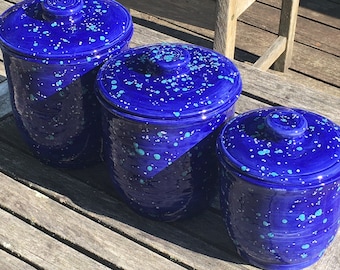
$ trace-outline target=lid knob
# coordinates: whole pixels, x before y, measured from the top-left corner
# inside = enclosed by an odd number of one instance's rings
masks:
[[[81,11],[84,5],[83,0],[43,0],[42,5],[44,18],[49,19],[67,19],[71,21],[75,19],[81,15]]]
[[[152,64],[156,66],[162,73],[171,73],[180,74],[185,73],[189,71],[188,65],[190,61],[190,54],[185,48],[181,47],[177,47],[169,45],[163,45],[165,46],[153,47],[151,53],[149,60]]]
[[[308,126],[307,121],[303,115],[291,109],[285,108],[281,108],[272,112],[266,116],[265,122],[267,127],[271,132],[275,136],[282,138],[297,138],[302,136],[307,129]]]

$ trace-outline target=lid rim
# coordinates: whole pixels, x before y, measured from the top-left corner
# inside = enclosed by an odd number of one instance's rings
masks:
[[[198,115],[205,115],[208,119],[211,114],[218,114],[223,112],[234,106],[239,97],[240,94],[234,96],[233,98],[229,99],[227,103],[224,103],[217,107],[213,107],[208,110],[202,110],[198,112],[195,111],[191,113],[183,114],[179,117],[174,116],[158,117],[154,114],[152,115],[140,114],[129,110],[125,110],[124,108],[117,106],[108,100],[108,98],[104,95],[102,91],[96,89],[97,97],[100,96],[102,103],[106,109],[112,112],[119,112],[132,117],[135,116],[143,119],[158,120],[174,120],[183,119],[198,118]],[[96,88],[101,89],[103,86],[101,80],[99,83],[97,80],[97,84]],[[237,88],[242,89],[242,84],[240,80]],[[97,75],[100,76],[100,71]]]
[[[340,176],[340,171],[332,174],[326,172],[332,172],[334,168],[340,164],[340,159],[331,166],[315,173],[296,175],[290,175],[288,180],[297,180],[301,179],[305,180],[322,180],[322,183],[315,183],[315,181],[303,181],[307,183],[299,186],[306,186],[310,187],[322,185],[331,182],[339,180]],[[251,182],[261,183],[265,183],[271,186],[276,186],[274,185],[285,187],[289,186],[290,187],[297,187],[296,183],[291,183],[291,181],[283,182],[273,182],[267,175],[262,178],[242,170],[242,166],[236,166],[235,167],[236,163],[228,162],[227,158],[223,158],[223,162],[220,158],[223,166],[229,169],[234,172],[255,180]],[[288,178],[281,175],[279,175],[278,178]],[[320,179],[320,174],[322,174],[321,179]],[[324,177],[325,174],[328,177]],[[243,165],[239,163],[238,165]]]

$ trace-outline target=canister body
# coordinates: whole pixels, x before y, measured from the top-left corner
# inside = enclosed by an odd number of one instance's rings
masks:
[[[265,269],[301,269],[310,265],[317,261],[323,254],[336,235],[340,220],[340,183],[339,179],[323,185],[300,189],[289,189],[258,185],[244,179],[244,177],[229,169],[223,168],[221,172],[221,204],[224,221],[231,237],[240,255],[251,263]]]
[[[3,50],[4,60],[9,87],[13,114],[19,129],[29,147],[38,159],[47,164],[63,167],[81,167],[90,165],[100,161],[100,154],[102,141],[100,129],[100,111],[99,104],[93,91],[97,68],[89,67],[85,64],[70,65],[42,63],[12,55]]]
[[[151,123],[151,121],[133,121],[117,115],[103,108],[104,151],[106,162],[108,166],[112,182],[115,189],[132,209],[143,216],[160,221],[172,221],[190,217],[204,210],[216,193],[217,172],[218,162],[215,149],[215,142],[221,123],[210,121],[212,125],[216,125],[216,130],[208,133],[206,137],[198,138],[192,135],[206,123],[202,121],[176,122]],[[225,121],[234,115],[234,105],[221,116]],[[202,134],[207,134],[203,129]],[[191,144],[195,146],[188,148]]]
[[[242,84],[238,70],[230,60],[212,50],[188,44],[156,44],[149,46],[133,48],[109,60],[99,71],[95,90],[102,107],[103,115],[104,151],[114,187],[130,207],[140,214],[159,221],[172,221],[189,217],[198,213],[208,206],[208,202],[212,197],[217,178],[216,138],[222,124],[234,115],[234,106],[241,92]]]

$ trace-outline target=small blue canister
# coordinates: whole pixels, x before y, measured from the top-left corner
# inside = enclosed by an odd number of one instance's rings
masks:
[[[215,143],[219,128],[226,120],[234,115],[234,105],[241,93],[241,80],[239,72],[232,62],[223,56],[211,50],[191,45],[179,44],[159,44],[131,49],[108,61],[100,70],[97,81],[97,96],[103,106],[104,150],[114,186],[128,204],[138,213],[157,220],[172,221],[192,215],[205,208],[212,195],[217,178],[217,162]]]
[[[127,49],[133,30],[131,16],[123,6],[112,0],[26,0],[15,5],[2,14],[0,18],[0,46],[3,52],[14,116],[18,126],[25,140],[36,156],[42,161],[48,164],[64,167],[81,167],[89,165],[100,160],[101,139],[100,126],[100,107],[93,91],[96,75],[100,65],[111,56]]]
[[[329,120],[319,115],[302,110],[279,107],[255,110],[236,117],[223,128],[217,142],[218,155],[221,162],[221,207],[225,223],[231,237],[235,244],[240,255],[253,264],[265,269],[301,269],[314,263],[320,258],[336,235],[340,221],[340,128]]]

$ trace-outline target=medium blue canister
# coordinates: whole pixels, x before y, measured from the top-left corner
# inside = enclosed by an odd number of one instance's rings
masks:
[[[231,237],[235,244],[240,255],[253,264],[265,269],[301,269],[310,265],[317,261],[323,254],[336,235],[340,221],[340,128],[329,120],[317,114],[303,110],[280,107],[275,107],[248,112],[235,118],[223,128],[217,142],[218,155],[221,162],[221,207],[225,223]]]
[[[206,207],[213,193],[213,188],[217,178],[217,162],[215,143],[220,126],[234,114],[234,105],[241,93],[241,80],[239,72],[233,63],[223,56],[211,50],[196,46],[181,44],[158,44],[131,49],[108,61],[100,70],[97,80],[97,95],[103,108],[104,151],[114,187],[122,197],[136,212],[153,219],[164,221],[172,221],[193,215]]]
[[[127,49],[133,30],[131,17],[128,12],[123,6],[112,0],[26,0],[15,5],[3,13],[0,18],[0,46],[3,52],[14,117],[25,140],[36,156],[42,161],[48,164],[64,167],[81,167],[90,165],[100,160],[101,139],[100,126],[100,107],[93,90],[97,71],[103,62],[113,55]]]

